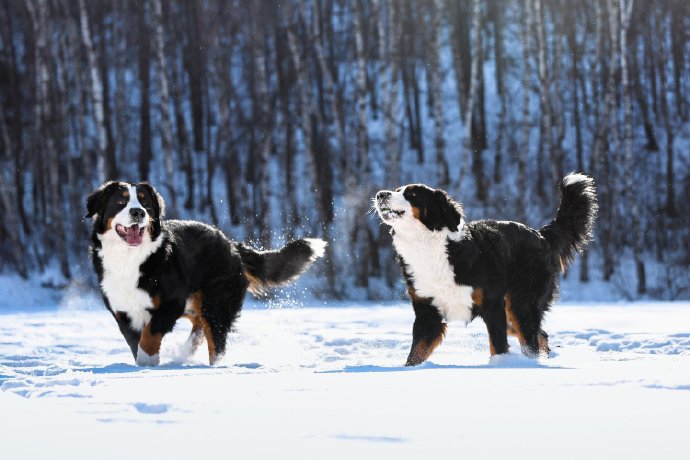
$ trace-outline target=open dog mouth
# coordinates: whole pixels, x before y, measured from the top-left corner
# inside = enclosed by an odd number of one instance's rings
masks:
[[[140,228],[138,224],[135,224],[130,227],[125,227],[121,224],[117,224],[115,228],[117,233],[128,245],[133,246],[137,246],[141,244],[143,240],[143,235],[145,230],[145,226]]]

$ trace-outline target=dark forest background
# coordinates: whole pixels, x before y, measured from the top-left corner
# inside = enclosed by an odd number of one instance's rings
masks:
[[[553,217],[558,201],[555,184],[567,171],[580,170],[597,178],[601,209],[594,242],[588,254],[566,276],[615,282],[627,297],[690,298],[690,133],[689,62],[690,1],[678,0],[487,0],[312,0],[261,1],[5,0],[0,4],[0,271],[31,277],[53,269],[65,284],[90,272],[87,244],[90,225],[83,219],[85,195],[106,179],[150,180],[168,200],[168,216],[213,222],[233,238],[269,248],[302,234],[329,239],[328,264],[321,264],[317,292],[324,297],[387,298],[400,280],[387,231],[368,211],[374,191],[416,181],[446,189],[464,203],[467,218],[518,219],[538,228]]]

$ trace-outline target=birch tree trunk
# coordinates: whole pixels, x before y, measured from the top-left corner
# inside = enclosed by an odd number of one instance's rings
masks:
[[[623,93],[624,125],[624,138],[626,190],[630,212],[633,246],[633,254],[635,262],[638,282],[637,293],[641,295],[645,294],[646,288],[645,270],[642,239],[640,232],[640,215],[638,205],[638,197],[633,193],[635,186],[633,160],[633,120],[631,86],[629,75],[629,68],[627,56],[628,52],[628,44],[627,40],[634,0],[620,0],[619,8],[620,12],[621,78]]]
[[[555,164],[555,150],[553,118],[551,102],[551,94],[550,90],[551,82],[550,76],[547,69],[547,49],[546,36],[544,26],[544,16],[542,8],[542,0],[533,0],[533,6],[536,38],[536,50],[539,85],[539,90],[542,134],[540,138],[542,143],[540,147],[545,153],[545,158],[552,159],[551,164]],[[540,174],[537,180],[539,181],[538,190],[544,190],[544,177]],[[556,172],[555,169],[552,175],[552,182],[558,181],[560,172]]]
[[[465,116],[465,160],[461,162],[460,180],[459,187],[462,187],[462,183],[464,175],[464,165],[467,159],[472,158],[472,168],[475,179],[476,187],[476,198],[484,204],[487,198],[484,177],[483,159],[480,151],[473,138],[474,131],[473,124],[476,119],[476,115],[477,99],[479,95],[480,77],[480,67],[482,64],[481,16],[482,12],[481,4],[481,0],[472,0],[472,59],[470,85]]]
[[[103,95],[103,87],[98,68],[97,61],[91,37],[88,14],[86,8],[85,0],[79,0],[80,20],[80,27],[82,40],[85,50],[87,56],[91,86],[91,99],[93,106],[94,125],[96,130],[96,146],[97,162],[96,166],[97,176],[97,182],[102,183],[108,178],[111,172],[106,170],[106,156],[107,140],[104,116]]]
[[[387,168],[385,181],[387,187],[397,187],[401,181],[402,141],[402,124],[400,98],[400,77],[401,63],[400,59],[401,43],[401,20],[400,7],[397,0],[386,0],[386,9],[389,15],[387,24],[383,24],[383,18],[379,17],[379,28],[382,32],[380,47],[381,56],[386,56],[385,63],[381,73],[382,87],[385,147]]]
[[[441,15],[441,11],[443,7],[441,0],[435,0],[430,3],[429,7],[431,11],[431,28],[429,32],[431,35],[431,48],[429,51],[431,84],[431,92],[433,100],[433,109],[436,157],[437,177],[437,186],[443,189],[447,189],[449,184],[449,178],[448,163],[446,157],[445,128],[443,106],[442,81],[442,72],[440,60],[441,45],[440,42],[440,35],[442,32]]]
[[[258,224],[260,232],[260,240],[264,247],[270,247],[271,233],[270,225],[268,221],[269,211],[269,155],[273,141],[272,132],[273,126],[269,104],[268,84],[267,80],[266,59],[264,52],[264,45],[265,39],[260,18],[261,10],[261,0],[253,0],[251,10],[252,15],[251,28],[251,36],[253,55],[254,74],[256,89],[256,99],[253,103],[255,114],[254,119],[258,128],[257,136],[258,146],[258,152],[255,188],[258,187],[259,215]]]
[[[173,217],[177,215],[177,203],[174,176],[175,171],[174,166],[172,125],[169,111],[170,105],[170,97],[165,56],[165,50],[163,20],[163,14],[161,0],[152,0],[153,14],[152,20],[154,32],[155,60],[155,71],[158,77],[159,105],[159,112],[161,117],[160,136],[164,162],[165,174],[165,178],[164,185],[168,193],[169,204],[167,208],[169,215]]]
[[[139,174],[141,180],[149,180],[150,164],[153,155],[152,148],[150,97],[150,37],[149,28],[147,22],[147,14],[149,11],[148,3],[142,3],[139,7],[139,40],[140,44],[138,64],[138,70],[141,92],[139,111],[140,119],[140,128],[139,139],[140,145],[138,158]]]
[[[44,160],[42,166],[46,168],[43,173],[44,181],[43,186],[47,196],[48,211],[44,214],[46,218],[46,228],[51,229],[51,238],[48,242],[48,247],[57,257],[62,275],[67,279],[71,277],[69,265],[67,237],[62,209],[63,197],[62,183],[60,175],[59,158],[54,135],[55,109],[50,99],[50,86],[51,76],[48,63],[54,61],[48,46],[48,6],[45,0],[38,0],[35,8],[31,1],[27,0],[26,5],[32,21],[36,44],[34,58],[36,77],[36,100],[34,114],[37,133],[45,133],[44,137],[36,148],[43,151]]]
[[[658,38],[657,60],[660,89],[660,107],[666,133],[666,204],[665,208],[667,217],[674,218],[678,216],[678,212],[675,199],[674,146],[674,142],[675,136],[672,117],[668,95],[669,89],[666,65],[668,60],[668,53],[663,39]],[[656,12],[656,30],[658,35],[665,28],[661,13]]]
[[[503,30],[504,24],[503,20],[504,12],[502,8],[502,2],[499,0],[492,0],[490,4],[491,11],[494,23],[493,27],[494,33],[494,54],[495,70],[496,90],[499,96],[500,102],[500,109],[496,136],[494,170],[493,178],[494,182],[499,183],[502,181],[502,165],[503,151],[505,143],[507,118],[508,117],[507,96],[505,86],[505,61],[503,49]]]
[[[18,213],[14,212],[14,206],[16,202],[16,187],[12,183],[11,172],[13,168],[9,164],[12,157],[11,150],[11,142],[4,112],[4,107],[0,106],[0,135],[2,139],[3,150],[0,154],[0,166],[2,170],[0,172],[0,206],[3,210],[3,223],[6,228],[10,242],[9,248],[13,259],[14,266],[22,278],[28,278],[28,272],[25,257],[22,250],[25,246],[22,236],[22,229],[20,221],[18,217]]]
[[[529,195],[529,191],[526,178],[527,160],[529,156],[530,148],[531,115],[530,110],[531,79],[530,58],[530,35],[532,21],[531,14],[530,0],[524,0],[523,5],[523,14],[521,31],[522,47],[522,64],[523,68],[522,73],[522,107],[519,148],[517,153],[518,167],[518,179],[517,208],[518,216],[521,222],[526,222],[526,214],[527,199]]]
[[[369,288],[369,257],[372,252],[372,243],[373,239],[366,212],[369,204],[370,186],[370,170],[368,154],[367,104],[367,77],[363,30],[361,19],[362,12],[356,6],[352,12],[353,23],[355,32],[356,70],[356,149],[357,161],[356,178],[353,177],[352,185],[357,187],[357,213],[355,219],[354,244],[354,252],[359,258],[355,270],[355,284],[360,287]]]
[[[614,97],[614,83],[615,71],[613,65],[615,61],[604,56],[604,14],[601,2],[595,2],[596,14],[596,59],[598,71],[594,77],[602,83],[603,101],[599,98],[595,98],[596,103],[594,133],[591,161],[591,170],[597,179],[600,199],[600,243],[602,250],[604,262],[602,268],[604,281],[608,281],[613,273],[613,257],[611,245],[612,230],[610,221],[612,213],[611,206],[611,185],[609,179],[607,151],[605,151],[610,123],[610,115],[613,111]],[[607,73],[605,65],[607,61],[611,64]],[[611,52],[615,54],[613,43]],[[592,85],[597,85],[596,80]]]
[[[313,136],[313,124],[319,120],[319,114],[314,105],[308,85],[308,70],[302,58],[295,30],[296,25],[293,21],[293,14],[292,5],[289,1],[285,3],[286,11],[288,44],[295,69],[296,79],[296,84],[303,139],[313,181],[318,184],[321,171],[316,164],[318,160],[314,151]],[[329,262],[326,271],[329,289],[330,294],[338,295],[339,289],[336,285],[336,274],[333,262],[334,260],[333,245],[329,244],[326,248],[326,258]],[[327,211],[322,200],[315,196],[317,215],[319,222],[326,222]],[[329,224],[322,225],[323,236],[326,241],[331,241]]]

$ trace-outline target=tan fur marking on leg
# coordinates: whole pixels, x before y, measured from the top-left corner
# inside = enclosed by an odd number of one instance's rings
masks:
[[[204,336],[203,326],[202,326],[198,316],[199,315],[186,313],[182,316],[189,319],[192,324],[192,329],[190,333],[189,339],[191,343],[191,354],[194,354],[200,345]]]
[[[191,304],[192,313],[186,315],[193,323],[192,334],[196,334],[192,341],[193,350],[200,344],[202,332],[206,339],[208,347],[209,359],[209,364],[214,364],[217,360],[217,355],[215,345],[209,324],[204,317],[202,311],[202,296],[201,291],[195,291],[192,295],[189,300]]]
[[[431,343],[422,340],[415,345],[411,353],[407,363],[409,365],[417,365],[422,363],[428,359],[436,348],[441,344],[445,336],[447,330],[447,326],[444,322],[441,326],[441,332]]]
[[[505,307],[507,322],[507,329],[509,334],[517,337],[521,346],[525,345],[527,343],[516,317],[513,312],[512,307],[511,298],[508,292],[505,297]]]
[[[139,345],[144,352],[146,352],[149,356],[153,356],[159,353],[163,335],[159,333],[155,334],[151,334],[151,325],[149,321],[144,327],[141,334]]]

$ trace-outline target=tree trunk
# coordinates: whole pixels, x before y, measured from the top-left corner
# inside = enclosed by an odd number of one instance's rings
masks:
[[[480,66],[482,65],[481,48],[482,48],[481,33],[481,0],[472,0],[472,60],[470,86],[467,107],[465,115],[465,156],[472,159],[472,170],[475,178],[476,188],[476,197],[480,202],[485,203],[487,198],[487,192],[484,177],[484,172],[483,159],[480,151],[474,139],[475,130],[473,130],[473,124],[476,120],[477,100],[479,96],[480,76]],[[462,186],[462,179],[464,172],[462,167],[460,174],[461,180],[460,186]]]
[[[665,179],[666,187],[666,215],[670,218],[674,218],[678,216],[678,211],[676,206],[675,197],[674,148],[674,131],[673,122],[668,100],[668,81],[666,67],[668,60],[669,54],[666,50],[664,40],[658,39],[658,45],[657,60],[660,89],[660,107],[666,133],[666,175]],[[657,17],[656,31],[658,35],[665,28],[661,14],[657,12],[656,19]]]
[[[173,153],[173,144],[172,125],[169,112],[170,104],[170,97],[167,73],[167,66],[165,56],[165,50],[162,7],[161,0],[152,0],[153,15],[152,20],[154,32],[155,66],[155,70],[158,76],[159,107],[159,111],[161,119],[160,124],[160,134],[161,146],[163,154],[165,175],[164,185],[167,191],[169,203],[167,207],[168,215],[172,217],[177,216],[177,205],[174,175],[175,171]]]
[[[366,62],[361,11],[356,6],[352,12],[355,34],[356,66],[357,70],[356,77],[356,106],[357,110],[356,141],[357,168],[356,175],[352,181],[352,186],[357,187],[357,212],[355,220],[355,228],[353,245],[354,253],[358,259],[355,270],[355,285],[367,289],[369,285],[369,257],[373,252],[371,230],[366,216],[366,212],[369,204],[370,186],[370,170],[368,154],[367,91],[366,83],[367,79]]]
[[[634,195],[635,183],[633,161],[633,127],[632,100],[628,61],[627,57],[628,51],[628,44],[627,40],[630,21],[634,0],[620,0],[619,8],[620,12],[621,80],[623,91],[624,125],[624,144],[625,156],[626,192],[630,213],[633,245],[633,254],[635,262],[638,280],[637,294],[642,295],[646,293],[646,285],[643,246],[640,228],[640,215],[638,207],[638,197]]]
[[[85,0],[79,0],[80,20],[80,27],[82,40],[87,57],[89,69],[91,88],[91,99],[93,106],[94,125],[96,130],[96,141],[97,162],[96,169],[98,182],[103,182],[110,177],[110,173],[115,172],[106,170],[107,163],[106,159],[107,137],[105,125],[103,98],[103,87],[100,74],[98,68],[96,56],[92,42],[88,16],[86,8]]]
[[[429,49],[431,85],[430,92],[433,96],[433,105],[432,109],[434,120],[435,143],[437,175],[437,187],[447,190],[449,183],[449,178],[448,163],[446,158],[445,127],[443,105],[442,82],[442,72],[440,60],[441,47],[440,44],[440,34],[442,33],[441,18],[443,5],[440,0],[435,0],[429,4],[431,12],[431,27],[429,31],[432,37],[431,42],[431,49]]]
[[[139,173],[141,180],[149,180],[150,164],[153,155],[152,150],[152,144],[150,100],[150,35],[147,23],[148,3],[142,3],[140,7],[139,41],[140,45],[138,70],[141,88],[140,111],[140,149],[138,159]]]
[[[522,45],[522,94],[523,98],[519,147],[517,152],[518,168],[518,177],[517,182],[518,186],[517,201],[517,207],[518,217],[521,222],[526,222],[527,210],[527,199],[529,195],[527,183],[527,159],[529,158],[531,122],[530,105],[531,83],[530,61],[531,9],[529,4],[531,0],[524,0],[523,7],[523,15],[521,31]]]

